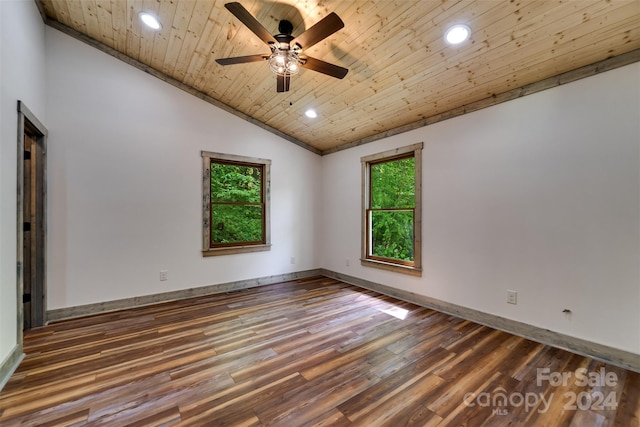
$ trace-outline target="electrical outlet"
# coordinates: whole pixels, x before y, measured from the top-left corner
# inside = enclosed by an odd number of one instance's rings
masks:
[[[295,257],[291,256],[293,257],[290,257],[290,264],[295,264]]]
[[[167,270],[163,270],[161,271],[160,272],[160,281],[167,281],[168,279],[168,272]]]
[[[517,291],[507,290],[507,303],[516,305],[517,303]]]
[[[346,259],[345,264],[348,268],[350,265],[350,259]]]

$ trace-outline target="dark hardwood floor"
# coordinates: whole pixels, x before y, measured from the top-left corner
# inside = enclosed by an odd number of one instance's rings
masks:
[[[262,425],[397,426],[639,426],[640,411],[640,374],[632,372],[330,279],[319,277],[240,291],[63,321],[30,331],[25,335],[25,358],[0,395],[0,425],[64,426],[68,425],[151,426],[167,425],[258,426]]]

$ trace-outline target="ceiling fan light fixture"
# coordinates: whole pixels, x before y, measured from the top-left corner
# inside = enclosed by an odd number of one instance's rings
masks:
[[[344,27],[344,23],[334,11],[330,13],[315,24],[297,36],[292,35],[293,27],[292,22],[285,20],[281,20],[278,26],[280,33],[273,35],[239,2],[230,2],[223,5],[227,9],[270,48],[271,53],[266,55],[249,55],[237,57],[215,59],[215,62],[221,65],[227,65],[258,62],[267,60],[270,69],[276,76],[276,89],[278,93],[290,91],[291,76],[297,74],[301,67],[339,79],[344,78],[349,70],[343,67],[320,60],[303,54],[303,49],[307,49],[327,38]]]
[[[470,36],[471,32],[470,28],[466,25],[462,24],[456,24],[451,27],[446,31],[445,35],[445,39],[447,43],[455,45],[463,42],[467,40]]]
[[[272,52],[268,59],[269,65],[272,72],[277,75],[292,75],[297,74],[300,68],[301,61],[296,52],[291,50],[282,50],[274,47]]]
[[[156,17],[151,14],[147,12],[141,12],[140,11],[139,16],[143,23],[150,28],[156,30],[158,30],[162,27],[160,22]]]

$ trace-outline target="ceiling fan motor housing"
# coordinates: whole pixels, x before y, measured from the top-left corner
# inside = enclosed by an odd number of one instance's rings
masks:
[[[291,35],[293,31],[293,25],[290,21],[286,20],[281,20],[279,23],[278,29],[281,34],[284,34]]]

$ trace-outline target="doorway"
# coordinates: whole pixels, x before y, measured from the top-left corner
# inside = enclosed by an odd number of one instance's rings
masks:
[[[17,283],[18,293],[18,318],[22,320],[18,326],[20,332],[44,325],[46,318],[46,191],[46,129],[25,106],[22,102],[18,100],[18,198],[17,202],[18,214]]]

